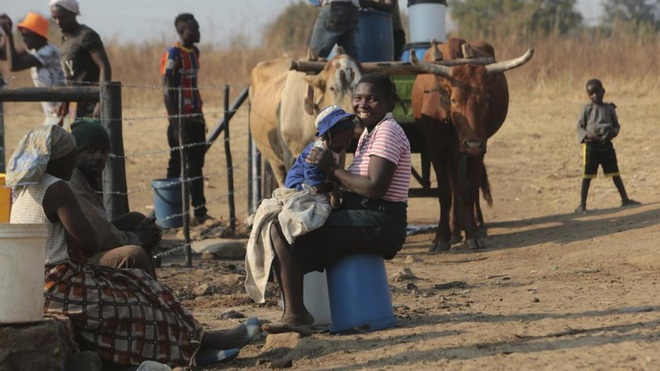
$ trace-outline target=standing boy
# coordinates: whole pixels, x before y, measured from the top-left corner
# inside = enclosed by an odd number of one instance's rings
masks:
[[[49,4],[52,18],[59,28],[62,34],[61,52],[62,56],[62,66],[66,76],[67,83],[71,85],[87,86],[91,84],[96,85],[101,81],[111,81],[111,67],[102,42],[99,35],[93,30],[85,25],[79,24],[76,17],[81,14],[77,0],[50,0]],[[91,117],[98,118],[100,114],[100,103],[88,102],[77,102],[75,117]],[[61,113],[63,117],[68,111],[68,102],[62,105]]]
[[[583,148],[583,177],[581,189],[581,201],[575,212],[582,213],[586,212],[586,202],[591,180],[597,176],[598,167],[602,166],[604,175],[612,178],[621,198],[621,206],[638,205],[637,201],[630,199],[627,194],[619,172],[616,154],[611,140],[619,134],[620,126],[615,110],[616,106],[612,103],[603,103],[605,91],[601,81],[597,79],[590,79],[586,85],[586,90],[591,102],[584,106],[577,125],[578,139]]]
[[[180,39],[163,54],[161,61],[161,71],[165,106],[169,119],[169,124],[167,133],[168,141],[171,150],[167,173],[167,178],[179,178],[181,174],[180,152],[177,146],[186,145],[183,151],[188,170],[188,177],[192,179],[190,190],[191,199],[194,210],[194,224],[201,224],[209,219],[205,205],[203,170],[206,148],[206,125],[202,110],[202,101],[199,91],[197,82],[200,65],[199,60],[199,49],[194,45],[200,41],[199,25],[192,14],[182,13],[176,17],[174,24]],[[179,122],[183,130],[183,143],[179,143]]]
[[[11,71],[18,71],[30,68],[33,82],[36,87],[50,87],[64,84],[64,74],[60,62],[60,53],[58,49],[47,41],[49,21],[37,13],[29,12],[24,19],[17,27],[22,36],[25,49],[16,49],[12,32],[12,20],[5,14],[0,15],[0,26],[4,32],[4,43],[0,47],[0,59],[7,59]],[[56,102],[41,102],[44,113],[46,117],[44,124],[62,124],[62,120],[57,118],[60,104]]]

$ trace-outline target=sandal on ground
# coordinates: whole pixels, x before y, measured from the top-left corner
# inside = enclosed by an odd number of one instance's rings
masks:
[[[287,323],[279,322],[275,322],[262,325],[262,330],[270,334],[275,334],[295,332],[300,334],[302,336],[310,336],[312,333],[312,329],[310,325],[299,325]]]
[[[626,199],[628,200],[622,201],[621,207],[624,207],[637,205],[641,205],[641,203],[635,200],[631,199]]]
[[[260,323],[258,317],[250,317],[243,323],[240,325],[245,327],[247,335],[244,342],[241,346],[241,348],[245,346],[255,339],[260,335]]]
[[[583,205],[579,205],[575,210],[575,213],[585,214],[587,211],[586,207],[582,206]]]
[[[240,350],[239,348],[235,348],[224,350],[217,349],[211,348],[203,348],[198,351],[195,357],[196,365],[199,366],[203,366],[212,364],[217,363],[223,363],[228,362],[238,357]]]

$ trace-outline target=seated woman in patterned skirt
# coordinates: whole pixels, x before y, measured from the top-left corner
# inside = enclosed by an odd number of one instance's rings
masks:
[[[239,348],[247,344],[259,331],[258,319],[252,318],[233,330],[205,332],[201,325],[175,298],[172,293],[144,271],[139,269],[126,269],[86,264],[87,258],[95,252],[97,242],[96,231],[81,211],[74,194],[65,181],[70,179],[76,164],[76,146],[74,137],[59,126],[44,126],[32,130],[22,139],[8,163],[7,184],[14,187],[14,200],[11,213],[11,223],[43,223],[48,225],[45,268],[44,312],[68,315],[81,348],[96,351],[102,360],[120,365],[138,365],[147,360],[173,365],[192,365],[225,360],[236,356]]]

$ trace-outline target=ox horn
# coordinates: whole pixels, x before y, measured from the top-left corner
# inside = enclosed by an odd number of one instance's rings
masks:
[[[442,54],[438,48],[438,41],[435,39],[434,38],[431,44],[431,45],[433,49],[433,60],[437,62],[443,60],[443,58]]]
[[[505,61],[495,63],[485,66],[486,70],[489,74],[500,73],[507,71],[520,66],[528,62],[532,57],[534,53],[534,48],[529,48],[523,55],[517,58]]]
[[[430,73],[442,76],[447,78],[451,78],[451,72],[450,67],[445,66],[436,64],[421,62],[417,58],[416,53],[414,48],[410,48],[410,58],[412,65],[421,71]]]
[[[470,45],[467,43],[465,43],[461,45],[461,46],[463,57],[464,58],[468,59],[470,58],[474,58],[475,56],[474,52]]]

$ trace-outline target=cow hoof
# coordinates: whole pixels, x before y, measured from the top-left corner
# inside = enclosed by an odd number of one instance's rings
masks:
[[[473,239],[467,239],[464,243],[465,248],[468,250],[476,250],[480,248],[479,244],[478,244],[477,240]]]
[[[476,240],[478,248],[479,249],[485,249],[486,247],[486,243],[484,238],[480,238]]]
[[[489,236],[488,235],[488,230],[486,226],[482,226],[478,228],[480,236],[485,237]]]
[[[462,242],[462,236],[460,235],[452,235],[450,238],[449,244],[452,245],[457,244],[461,242]]]
[[[445,252],[449,251],[451,247],[449,243],[447,242],[436,242],[435,244],[430,247],[429,248],[428,252],[432,254],[438,253]]]

